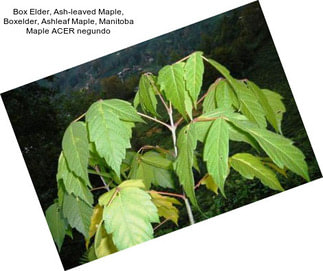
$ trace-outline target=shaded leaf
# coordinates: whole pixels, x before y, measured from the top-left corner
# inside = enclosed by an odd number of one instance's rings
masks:
[[[252,179],[256,177],[266,186],[274,190],[282,191],[284,190],[280,184],[274,172],[267,167],[263,165],[260,159],[248,153],[239,153],[234,155],[230,159],[230,163],[233,168],[237,171],[244,177],[248,179]]]
[[[142,108],[145,112],[147,111],[151,113],[152,115],[157,116],[158,116],[157,109],[157,101],[154,90],[147,75],[145,75],[145,74],[141,76],[139,84],[138,97],[136,101],[135,107],[137,107],[138,101],[139,101]]]
[[[253,92],[264,109],[265,115],[268,121],[274,128],[277,132],[280,132],[280,126],[278,118],[270,104],[265,93],[254,83],[250,81],[247,81],[247,85]]]
[[[183,127],[179,133],[178,138],[177,144],[178,148],[178,156],[174,164],[174,169],[185,192],[191,201],[194,206],[197,206],[195,195],[194,186],[194,178],[192,170],[194,159],[194,151],[197,144],[197,140],[195,128],[193,125],[188,125]]]
[[[208,59],[208,62],[213,66],[226,78],[233,88],[240,102],[240,109],[245,116],[250,120],[258,124],[258,126],[263,128],[266,127],[266,122],[264,110],[255,98],[253,92],[242,82],[238,81],[231,76],[229,71],[223,66],[219,63],[211,59]]]
[[[210,85],[207,91],[208,95],[204,98],[202,108],[203,106],[203,113],[205,113],[216,109],[216,91],[217,81],[216,81]]]
[[[72,228],[76,228],[79,232],[83,234],[86,239],[90,238],[89,237],[89,231],[90,223],[92,212],[92,207],[91,207],[82,200],[71,195],[67,194],[66,194],[64,198],[63,207],[63,214]]]
[[[283,116],[283,115],[286,111],[286,109],[282,101],[283,97],[279,94],[273,91],[265,89],[262,89],[263,92],[267,98],[269,104],[273,110],[276,117],[278,128],[279,133],[283,134],[282,133],[281,128],[281,124]]]
[[[69,125],[64,134],[62,144],[63,150],[69,169],[75,173],[75,175],[79,177],[85,181],[87,185],[91,187],[89,182],[87,170],[89,154],[87,132],[85,124],[82,122],[74,122]]]
[[[166,188],[174,188],[174,182],[170,171],[172,163],[171,161],[165,158],[162,154],[152,151],[146,153],[143,155],[137,154],[134,159],[133,159],[129,176],[132,179],[142,179],[144,182],[147,189],[149,189],[152,184]]]
[[[46,211],[46,218],[50,231],[59,251],[60,251],[62,245],[65,237],[65,222],[63,217],[62,216],[59,205],[57,203],[53,203]]]
[[[308,181],[310,180],[309,178],[307,164],[306,164],[304,155],[298,148],[294,146],[292,141],[280,135],[264,129],[248,127],[244,127],[243,125],[240,125],[239,128],[243,129],[249,133],[258,142],[261,147],[279,168],[283,168],[285,167],[297,174],[301,176]]]

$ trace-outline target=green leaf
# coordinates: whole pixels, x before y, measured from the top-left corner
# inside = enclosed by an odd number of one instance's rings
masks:
[[[170,170],[172,162],[161,155],[161,154],[152,151],[148,152],[141,156],[141,155],[137,154],[133,160],[129,176],[132,179],[142,179],[144,182],[147,189],[149,189],[152,184],[166,188],[174,188],[174,182]]]
[[[193,165],[194,161],[194,151],[196,147],[197,143],[197,139],[196,132],[194,125],[185,125],[179,133],[178,138],[177,144],[178,148],[178,156],[174,164],[174,169],[185,192],[191,201],[194,206],[197,206],[197,202],[195,197],[194,184],[194,178],[192,170]]]
[[[87,185],[91,187],[88,177],[87,169],[89,156],[88,143],[87,132],[85,124],[82,122],[74,122],[69,125],[64,134],[62,144],[63,151],[69,168],[72,171],[79,177],[85,181]]]
[[[238,81],[231,76],[229,71],[223,66],[219,63],[211,59],[208,59],[208,62],[213,66],[226,78],[233,88],[240,102],[240,109],[243,114],[251,121],[257,123],[259,127],[264,128],[266,127],[266,122],[264,110],[255,98],[253,92],[242,82]]]
[[[204,67],[202,56],[203,52],[194,52],[194,53],[190,55],[190,56],[186,62],[184,69],[185,72],[184,75],[186,82],[186,87],[189,94],[193,102],[194,108],[196,108],[196,103],[201,89],[203,77]]]
[[[268,102],[270,106],[273,110],[276,117],[278,128],[279,133],[283,134],[282,133],[281,128],[281,124],[283,116],[283,115],[286,111],[286,109],[282,101],[283,97],[279,94],[270,90],[264,89],[262,89],[263,92],[267,98]]]
[[[141,117],[137,114],[137,112],[133,106],[128,102],[123,100],[117,99],[111,99],[107,100],[104,100],[103,103],[105,103],[111,112],[118,116],[121,120],[131,122],[144,122]]]
[[[224,119],[220,118],[213,121],[206,138],[204,147],[203,158],[206,163],[208,172],[212,177],[224,196],[224,186],[225,180],[228,174],[228,165],[229,143],[229,134],[228,125]]]
[[[172,167],[172,161],[171,161],[167,159],[161,154],[154,151],[148,151],[143,155],[139,158],[144,162],[152,166],[161,168],[166,169],[171,169]]]
[[[158,116],[157,109],[157,100],[155,94],[155,92],[148,77],[149,76],[145,74],[141,76],[139,84],[138,97],[136,101],[135,108],[139,99],[140,104],[142,108],[145,112],[147,111],[151,113],[152,115],[157,116]]]
[[[62,152],[59,159],[59,167],[57,177],[58,178],[63,180],[65,191],[70,194],[74,194],[76,197],[80,197],[81,198],[90,205],[94,204],[93,203],[93,196],[89,189],[88,188],[79,177],[75,175],[72,171],[69,170],[65,157],[64,153]]]
[[[138,188],[143,189],[145,190],[146,188],[144,183],[143,180],[139,180],[131,179],[133,180],[128,180],[124,181],[118,186],[119,188],[134,187]],[[99,197],[99,205],[104,206],[108,204],[109,204],[115,193],[116,189],[117,188],[113,188],[113,189],[103,194]]]
[[[92,208],[82,200],[71,195],[67,194],[66,194],[64,198],[63,207],[63,211],[64,217],[65,217],[72,228],[76,228],[79,232],[83,234],[86,239],[90,238],[89,237],[89,231],[90,223],[92,212]]]
[[[89,134],[90,140],[95,143],[96,150],[100,156],[104,158],[107,164],[115,171],[118,176],[120,175],[120,166],[122,161],[125,157],[126,152],[126,148],[131,147],[130,143],[131,133],[131,127],[126,125],[126,122],[121,121],[115,114],[111,112],[106,104],[102,101],[99,101],[93,104],[92,104],[86,114],[86,120],[88,124]]]
[[[159,216],[172,221],[177,225],[178,225],[179,212],[177,208],[173,205],[175,204],[180,205],[182,204],[176,199],[171,197],[165,196],[163,196],[159,194],[155,191],[150,191],[150,194],[152,198],[152,201],[157,208]]]
[[[94,248],[96,257],[99,258],[112,254],[118,251],[114,244],[112,240],[112,236],[109,234],[107,234],[105,229],[103,225],[105,223],[101,222],[98,226],[97,231],[97,235],[96,233],[94,244]]]
[[[246,128],[241,125],[240,129],[243,129],[249,133],[250,135],[254,137],[261,147],[279,168],[284,168],[284,166],[295,173],[301,176],[308,181],[310,180],[309,178],[307,165],[304,159],[305,159],[304,155],[298,148],[294,146],[292,141],[280,135],[267,130],[262,129],[258,128]]]
[[[233,141],[240,142],[244,142],[250,145],[259,152],[260,152],[260,147],[256,140],[246,132],[238,127],[231,123],[226,123],[228,124],[229,132],[229,139]]]
[[[113,243],[115,244],[118,250],[121,250],[135,245],[151,239],[153,238],[153,229],[150,223],[155,222],[159,222],[159,219],[157,209],[152,202],[149,194],[141,189],[136,187],[125,187],[121,188],[119,187],[116,191],[110,203],[104,207],[103,217],[105,228],[108,234],[112,234]]]
[[[217,88],[216,89],[216,101],[218,108],[232,108],[233,100],[234,95],[235,95],[232,88],[228,82],[229,81],[223,80],[221,80],[218,84]]]
[[[207,91],[207,95],[203,101],[203,106],[202,104],[203,109],[203,113],[205,113],[216,109],[217,106],[216,105],[216,87],[218,83],[216,80],[215,82],[210,85]]]
[[[247,81],[247,85],[253,92],[264,109],[265,115],[268,121],[273,127],[277,132],[280,132],[280,124],[276,114],[275,114],[274,110],[271,106],[269,102],[265,93],[254,83],[250,81]]]
[[[46,218],[50,231],[59,251],[60,251],[62,245],[65,237],[65,222],[60,210],[60,208],[57,203],[53,203],[46,211]]]
[[[263,165],[260,159],[248,153],[239,153],[234,155],[230,159],[230,163],[233,168],[237,171],[244,177],[248,179],[253,179],[256,177],[266,186],[274,190],[282,191],[284,190],[280,184],[274,172],[267,167]]]
[[[167,98],[184,118],[186,118],[185,94],[185,85],[184,74],[183,63],[176,63],[172,65],[168,65],[164,67],[159,71],[158,82],[161,88],[165,93]]]

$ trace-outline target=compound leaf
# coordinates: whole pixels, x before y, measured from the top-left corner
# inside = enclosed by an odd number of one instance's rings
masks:
[[[205,142],[203,154],[203,158],[206,163],[208,172],[212,177],[224,196],[224,183],[226,178],[228,174],[228,165],[229,143],[229,134],[228,125],[226,121],[221,118],[217,118],[212,124],[207,135]]]
[[[69,125],[64,134],[62,144],[63,151],[69,168],[79,177],[85,181],[88,186],[91,186],[89,182],[87,170],[89,154],[87,132],[85,124],[82,122],[74,122]]]
[[[266,186],[274,190],[282,191],[284,190],[281,185],[274,172],[264,165],[263,164],[260,159],[248,153],[240,153],[233,155],[230,159],[230,163],[232,167],[244,177],[248,179],[253,179],[256,177]]]
[[[194,186],[194,178],[192,170],[193,165],[194,161],[194,151],[196,147],[197,143],[197,138],[195,129],[195,125],[188,125],[183,127],[178,136],[177,147],[178,145],[178,156],[174,166],[175,171],[184,190],[194,206],[197,206],[195,195]]]
[[[204,67],[202,56],[203,52],[194,52],[194,53],[190,55],[190,56],[186,62],[184,69],[185,72],[184,75],[186,82],[186,88],[193,102],[194,107],[196,108],[196,103],[201,89],[203,77]]]
[[[58,204],[54,202],[46,211],[46,218],[50,231],[55,242],[58,248],[58,250],[60,250],[64,240],[65,236],[65,222],[63,217],[62,216],[60,208]]]
[[[112,234],[113,243],[114,243],[118,250],[121,250],[135,245],[151,239],[153,238],[153,229],[151,225],[152,222],[159,222],[159,219],[157,209],[151,200],[149,193],[137,187],[131,186],[127,186],[125,187],[119,187],[114,192],[114,194],[108,205],[104,206],[103,216],[105,228],[108,234]]]

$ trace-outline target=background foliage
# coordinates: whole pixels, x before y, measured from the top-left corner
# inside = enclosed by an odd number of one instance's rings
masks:
[[[156,72],[163,66],[171,63],[197,50],[203,51],[206,56],[217,60],[228,68],[235,78],[247,78],[279,93],[283,96],[287,111],[282,124],[283,134],[296,142],[296,146],[304,152],[309,168],[310,180],[322,177],[316,160],[272,40],[258,3],[254,3],[173,32],[102,58],[87,63],[3,94],[2,96],[43,210],[46,210],[56,196],[56,179],[57,161],[61,148],[61,140],[65,129],[72,120],[87,110],[90,105],[98,99],[117,98],[132,100],[138,85],[140,74],[146,71]],[[226,200],[223,196],[207,193],[204,184],[198,191],[196,195],[201,208],[206,215],[211,217],[277,193],[256,181],[244,179],[237,174],[226,181]],[[138,125],[133,135],[132,146],[137,149],[146,144],[162,144],[171,148],[172,143],[168,135],[169,131],[152,123],[148,125]],[[60,254],[64,267],[69,268],[76,266],[85,250],[82,236],[75,232],[73,239],[66,238]],[[166,223],[157,230],[158,236],[189,225],[184,206],[178,206],[180,214],[178,224]],[[280,179],[285,190],[305,183],[303,179],[289,172],[287,179]],[[214,69],[206,67],[202,89],[208,87],[218,75]],[[193,210],[196,221],[206,219],[198,211]],[[99,178],[90,179],[94,187],[100,185]],[[235,152],[239,152],[240,144],[235,144],[232,148]]]

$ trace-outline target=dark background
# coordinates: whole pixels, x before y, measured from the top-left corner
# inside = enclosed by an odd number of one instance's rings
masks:
[[[235,78],[248,78],[263,88],[274,90],[283,96],[287,111],[284,115],[282,126],[283,135],[294,141],[296,146],[305,154],[311,180],[321,177],[320,171],[275,48],[258,2],[253,3],[183,28],[154,39],[78,66],[2,94],[3,100],[42,207],[44,212],[57,196],[56,181],[57,160],[61,149],[61,140],[64,132],[69,123],[87,110],[91,103],[99,99],[118,98],[132,101],[138,85],[140,74],[146,71],[157,73],[162,66],[172,63],[194,51],[201,50],[206,56],[214,59],[226,66]],[[231,174],[226,183],[226,199],[211,193],[202,186],[197,192],[197,199],[205,215],[211,217],[277,193],[265,187],[258,180],[246,180],[238,175]],[[143,145],[148,144],[172,147],[168,131],[153,123],[144,126],[140,125],[134,130],[132,146],[135,151]],[[65,269],[79,265],[85,249],[82,236],[74,230],[74,238],[66,238],[60,254]],[[180,218],[178,227],[169,223],[164,224],[155,234],[159,236],[189,225],[184,207],[180,207]],[[289,172],[288,177],[280,180],[285,190],[306,183],[303,179]],[[219,75],[206,64],[203,91]],[[249,151],[247,145],[230,143],[230,152]],[[198,222],[206,218],[193,208],[195,218]],[[200,177],[196,172],[196,180]]]

